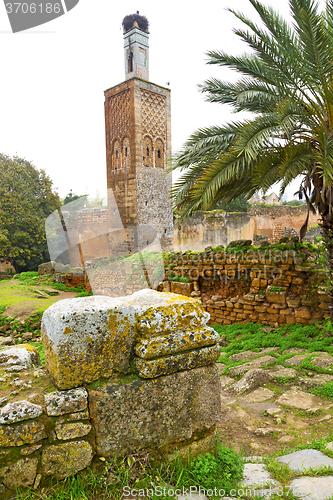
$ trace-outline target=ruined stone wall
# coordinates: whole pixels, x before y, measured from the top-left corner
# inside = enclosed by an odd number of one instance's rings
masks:
[[[293,207],[281,205],[262,206],[253,204],[247,213],[231,213],[220,210],[198,213],[179,226],[175,220],[174,235],[174,249],[182,251],[201,251],[208,246],[216,246],[221,245],[226,246],[230,241],[241,239],[249,239],[254,240],[254,235],[262,235],[267,237],[269,242],[277,242],[280,238],[284,236],[284,231],[287,227],[287,232],[286,236],[291,236],[289,229],[293,229],[298,232],[304,223],[307,215],[307,211],[306,206]],[[308,227],[316,225],[320,222],[320,217],[316,214],[310,213]]]
[[[329,316],[329,297],[327,287],[327,274],[323,266],[321,255],[308,246],[291,241],[285,244],[273,245],[263,248],[259,247],[240,250],[231,254],[225,249],[214,251],[210,249],[201,253],[171,253],[167,256],[165,271],[167,279],[164,290],[197,297],[201,299],[205,309],[211,314],[210,324],[220,323],[227,324],[252,321],[270,325],[291,323],[311,324]],[[187,278],[191,283],[179,283],[171,281],[174,276]]]
[[[264,206],[253,204],[248,213],[253,223],[253,228],[254,234],[267,235],[270,242],[277,242],[284,234],[284,228],[292,228],[298,232],[299,232],[306,219],[307,213],[307,209],[306,205],[295,207],[280,205]],[[316,225],[320,222],[320,217],[317,213],[313,215],[311,211],[309,217],[308,227]]]

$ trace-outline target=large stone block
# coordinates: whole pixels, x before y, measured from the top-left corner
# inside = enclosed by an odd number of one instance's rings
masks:
[[[158,449],[165,446],[190,440],[194,433],[201,433],[210,429],[219,421],[221,408],[220,393],[220,375],[217,367],[213,364],[208,366],[180,372],[150,380],[137,380],[129,383],[109,382],[94,389],[88,389],[90,413],[96,434],[97,453],[102,456],[111,457],[123,454],[134,449]]]
[[[69,389],[96,380],[101,377],[110,377],[114,370],[125,374],[129,371],[135,345],[145,340],[156,339],[180,332],[184,333],[196,331],[204,334],[207,330],[207,338],[212,335],[211,329],[206,326],[210,315],[204,311],[200,302],[194,299],[175,294],[161,293],[151,290],[142,290],[127,297],[114,298],[101,296],[88,297],[79,299],[69,299],[57,302],[45,311],[42,322],[42,334],[45,350],[46,366],[59,389]],[[193,349],[197,347],[195,338],[194,345],[188,347]],[[207,339],[208,345],[212,342]]]

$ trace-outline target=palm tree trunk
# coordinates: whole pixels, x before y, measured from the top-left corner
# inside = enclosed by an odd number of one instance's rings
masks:
[[[329,214],[329,210],[328,210],[321,214],[322,220],[321,225],[321,231],[323,238],[327,254],[327,260],[326,264],[328,276],[328,293],[330,300],[330,319],[332,323],[333,321],[333,266],[333,215]]]

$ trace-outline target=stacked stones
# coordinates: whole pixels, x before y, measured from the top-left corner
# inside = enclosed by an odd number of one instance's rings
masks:
[[[239,240],[238,244],[244,246],[233,253],[226,249],[213,251],[210,246],[202,253],[189,252],[185,253],[176,252],[168,255],[165,264],[166,276],[183,276],[190,279],[191,283],[175,283],[171,281],[164,282],[164,290],[200,297],[206,310],[210,313],[210,324],[221,323],[226,325],[235,322],[259,322],[270,325],[291,323],[311,324],[329,316],[329,296],[327,288],[324,284],[326,279],[325,272],[318,267],[315,256],[307,248],[296,250],[295,241],[281,242],[283,250],[269,246],[257,249],[249,248],[248,240]],[[188,292],[179,292],[176,288],[187,288]]]
[[[207,324],[209,316],[202,308],[200,300],[148,290],[143,290],[128,297],[115,298],[98,296],[80,299],[62,301],[52,305],[44,314],[42,324],[42,334],[45,347],[46,365],[57,387],[64,390],[85,384],[93,383],[88,387],[90,413],[95,432],[96,453],[105,457],[128,452],[134,448],[147,448],[160,449],[169,445],[176,447],[185,440],[211,439],[220,416],[220,379],[215,363],[219,356],[218,335]],[[137,369],[135,374],[131,368],[133,362]]]
[[[9,491],[19,487],[32,486],[37,489],[43,477],[52,476],[61,479],[72,475],[90,465],[94,452],[89,413],[87,403],[88,392],[83,388],[78,388],[69,391],[55,392],[44,395],[44,404],[34,404],[28,400],[14,401],[7,404],[0,410],[0,494],[6,495]],[[8,348],[0,352],[0,361],[6,372],[28,370],[33,370],[32,374],[43,370],[39,367],[40,361],[37,349],[27,344]],[[43,375],[39,372],[38,377]]]

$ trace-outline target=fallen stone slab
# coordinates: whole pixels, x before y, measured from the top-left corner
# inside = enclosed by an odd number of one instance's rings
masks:
[[[310,389],[314,387],[319,387],[327,383],[328,382],[333,380],[333,375],[325,374],[317,374],[312,377],[303,377],[299,378],[299,382],[305,386],[305,387]]]
[[[283,394],[276,400],[276,404],[280,404],[304,410],[307,410],[311,408],[315,405],[315,396],[311,394],[305,393],[301,391],[295,390],[289,390]]]
[[[243,361],[245,360],[252,359],[259,355],[259,353],[248,350],[249,351],[245,351],[238,353],[234,354],[230,356],[229,355],[229,359],[235,362]]]
[[[266,388],[259,388],[254,391],[246,396],[246,401],[255,403],[258,402],[262,402],[272,398],[275,394],[274,392]]]
[[[208,497],[204,496],[206,495],[195,493],[191,493],[183,495],[175,496],[177,500],[208,500]],[[170,491],[174,491],[178,488],[175,487],[174,488],[170,488]],[[194,488],[193,486],[192,488]],[[224,499],[225,500],[225,496]]]
[[[50,393],[44,395],[44,400],[46,405],[46,409],[47,415],[52,416],[56,416],[65,414],[70,413],[79,412],[87,408],[87,402],[88,394],[85,388],[81,387],[80,388],[72,389],[65,391],[57,391]]]
[[[279,485],[279,483],[273,479],[271,477],[264,464],[254,464],[244,464],[244,478],[241,483],[240,487],[242,488],[251,486],[258,487],[269,484],[273,486]]]
[[[256,368],[260,368],[266,365],[272,365],[276,363],[276,358],[272,356],[266,355],[265,355],[249,362],[238,366],[231,367],[229,368],[229,372],[234,375],[241,375],[248,371],[248,370]]]
[[[291,491],[296,497],[300,498],[304,498],[304,497],[308,500],[324,500],[333,496],[333,476],[326,476],[324,477],[302,477],[292,480],[289,486]]]
[[[308,357],[310,355],[308,354],[299,354],[301,355],[297,355],[285,360],[285,363],[290,365],[293,366],[300,366],[304,359]]]
[[[38,417],[43,413],[42,406],[34,404],[27,401],[21,401],[9,403],[0,410],[0,424],[10,424]]]
[[[223,372],[226,366],[224,363],[217,362],[216,365],[217,367],[221,374]]]
[[[273,376],[274,380],[276,378],[290,378],[292,379],[297,377],[298,375],[298,371],[292,368],[281,368],[276,371],[272,371],[268,372]]]
[[[0,349],[0,362],[4,367],[16,365],[21,366],[27,369],[30,369],[36,366],[40,366],[40,359],[38,349],[34,347],[29,344],[22,344],[14,347],[4,348]]]
[[[333,364],[333,357],[331,356],[325,355],[327,356],[321,356],[312,358],[311,361],[312,364],[320,368],[331,369],[333,368],[332,366]]]
[[[307,449],[291,453],[277,458],[278,461],[286,464],[294,471],[299,472],[303,472],[309,469],[324,466],[328,466],[333,467],[333,460],[325,455],[321,452],[313,449]]]
[[[259,386],[272,380],[272,376],[267,371],[260,369],[253,368],[248,371],[233,387],[234,392],[241,394],[248,390],[257,388]]]
[[[297,354],[301,354],[307,351],[304,349],[296,347],[293,347],[285,350],[284,350],[282,354],[289,354],[293,353]]]

